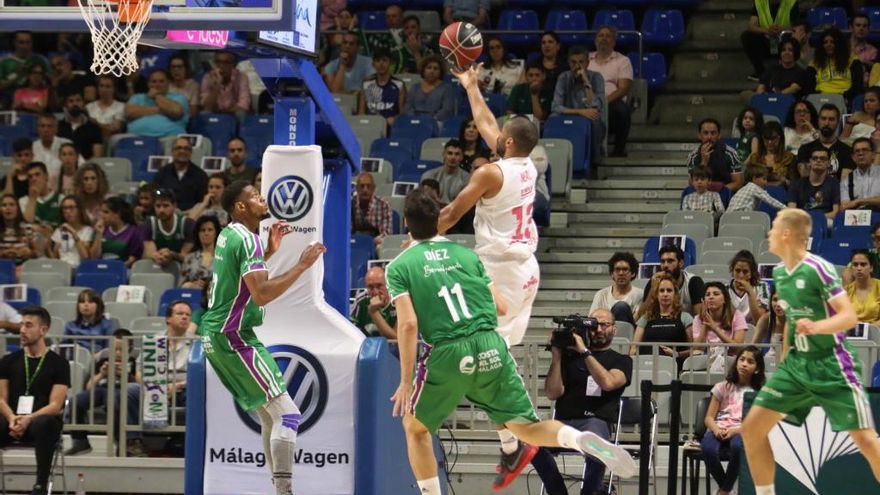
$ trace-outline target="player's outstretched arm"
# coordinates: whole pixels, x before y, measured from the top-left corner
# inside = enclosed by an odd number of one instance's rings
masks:
[[[320,243],[314,243],[305,248],[298,263],[280,276],[269,279],[267,270],[262,270],[248,273],[244,276],[244,280],[251,294],[251,298],[258,306],[264,306],[281,295],[309,268],[316,262],[320,255],[326,252],[326,247]]]
[[[451,71],[460,81],[462,87],[466,90],[474,121],[481,135],[491,150],[495,152],[498,139],[501,133],[494,115],[489,108],[480,91],[478,82],[480,70],[482,63],[473,65],[469,68],[461,71],[455,70]]]
[[[810,335],[825,334],[834,334],[848,330],[855,327],[858,322],[857,316],[850,300],[847,294],[843,292],[827,302],[835,312],[834,316],[818,321],[814,321],[803,318],[796,322],[796,329],[798,333]]]
[[[417,353],[418,337],[418,322],[411,298],[407,293],[396,298],[394,302],[397,313],[397,334],[400,359],[400,385],[391,399],[394,403],[392,412],[393,416],[405,416],[412,391],[413,375]]]
[[[495,166],[481,166],[473,172],[468,183],[462,191],[455,197],[453,201],[443,208],[438,219],[438,232],[442,234],[452,227],[461,219],[463,215],[475,206],[479,200],[488,192],[497,192],[503,181],[503,177],[499,168]]]

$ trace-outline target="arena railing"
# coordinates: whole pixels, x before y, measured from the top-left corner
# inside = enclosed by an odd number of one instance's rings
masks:
[[[143,428],[143,408],[146,392],[142,382],[139,397],[137,424],[128,425],[126,413],[129,403],[126,391],[130,381],[128,375],[129,367],[126,363],[117,378],[117,368],[132,357],[136,360],[136,370],[142,373],[143,363],[141,352],[143,348],[143,333],[124,338],[119,364],[115,359],[108,359],[105,405],[96,407],[95,387],[89,391],[84,422],[78,422],[77,417],[80,413],[75,396],[84,390],[90,377],[96,372],[95,363],[102,357],[101,343],[107,353],[112,352],[114,337],[56,336],[51,337],[50,348],[68,360],[71,365],[71,386],[68,393],[70,403],[64,419],[64,432],[81,431],[91,435],[105,435],[107,456],[126,457],[126,434],[133,432],[164,435],[183,434],[185,430],[185,403],[178,403],[177,393],[167,393],[168,409],[168,425],[160,428]],[[158,355],[159,361],[163,359],[167,366],[167,382],[186,381],[186,371],[173,371],[170,345]],[[191,342],[199,338],[195,336],[167,337],[169,342],[180,341]],[[114,438],[119,440],[114,449]]]

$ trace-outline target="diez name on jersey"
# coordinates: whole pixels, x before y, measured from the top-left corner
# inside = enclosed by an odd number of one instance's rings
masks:
[[[428,261],[439,261],[448,260],[449,258],[447,253],[447,249],[437,249],[433,250],[425,251],[424,255]]]

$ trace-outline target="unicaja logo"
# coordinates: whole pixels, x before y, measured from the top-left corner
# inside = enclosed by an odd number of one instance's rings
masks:
[[[459,369],[462,374],[468,375],[473,374],[476,368],[474,358],[471,356],[466,356],[462,358],[459,364]]]
[[[291,345],[274,345],[267,348],[281,370],[289,394],[301,411],[301,418],[298,428],[298,433],[302,434],[315,425],[322,415],[327,404],[329,391],[326,373],[319,360],[309,352],[299,347]],[[261,429],[259,419],[256,413],[249,413],[242,410],[236,403],[236,411],[244,423],[253,431],[260,433]]]
[[[308,182],[298,176],[291,175],[282,177],[275,181],[270,188],[267,199],[270,212],[273,217],[291,222],[298,221],[307,215],[312,206],[314,197],[312,189]]]

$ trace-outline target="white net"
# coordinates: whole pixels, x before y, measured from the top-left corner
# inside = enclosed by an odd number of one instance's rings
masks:
[[[136,50],[137,44],[140,39],[152,8],[153,0],[77,0],[83,16],[90,30],[94,49],[94,59],[90,70],[97,75],[112,75],[118,77],[129,75],[138,69]]]

